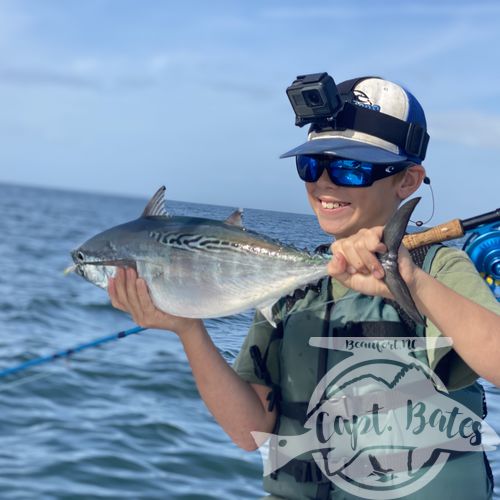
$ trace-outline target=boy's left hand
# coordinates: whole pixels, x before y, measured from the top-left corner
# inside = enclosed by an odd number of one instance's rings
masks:
[[[390,299],[394,298],[383,280],[385,272],[376,254],[383,254],[388,250],[381,240],[383,231],[382,225],[368,229],[362,229],[352,236],[335,241],[331,246],[332,258],[328,265],[328,273],[347,287],[366,295],[380,296]],[[416,268],[407,249],[401,244],[398,257],[399,271],[403,279],[411,289]]]

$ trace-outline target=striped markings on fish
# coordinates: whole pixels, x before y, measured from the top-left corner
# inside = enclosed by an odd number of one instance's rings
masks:
[[[151,199],[138,219],[113,227],[94,236],[72,252],[75,265],[68,268],[97,286],[107,288],[109,278],[114,276],[117,267],[134,267],[147,284],[154,304],[162,311],[182,317],[209,318],[236,314],[253,307],[260,309],[266,319],[273,324],[272,306],[280,298],[327,276],[328,257],[296,249],[243,227],[241,210],[236,210],[224,221],[201,218],[168,215],[165,210],[165,187],[161,187]],[[384,239],[389,251],[379,257],[386,272],[385,281],[397,301],[416,322],[422,321],[406,285],[400,276],[397,263],[397,253],[410,216],[419,198],[409,201],[399,209],[384,229]]]

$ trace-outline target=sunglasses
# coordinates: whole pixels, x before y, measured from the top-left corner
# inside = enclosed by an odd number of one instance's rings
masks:
[[[413,164],[409,162],[400,162],[393,164],[377,164],[325,155],[298,155],[296,158],[296,164],[299,177],[306,182],[317,182],[325,169],[329,177],[333,183],[339,186],[350,187],[367,187],[372,185],[376,181],[395,174],[403,170]]]

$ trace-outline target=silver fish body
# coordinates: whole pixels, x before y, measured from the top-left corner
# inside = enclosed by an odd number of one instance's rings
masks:
[[[166,215],[163,208],[163,188],[153,197],[140,218],[109,229],[93,237],[72,253],[76,273],[98,286],[106,288],[117,267],[135,267],[138,273],[147,283],[154,304],[163,311],[183,317],[209,318],[236,314],[252,307],[267,308],[279,298],[307,284],[318,280],[327,275],[327,259],[287,246],[241,227],[237,211],[225,222],[207,219]]]
[[[236,211],[225,221],[167,215],[164,208],[164,186],[151,199],[140,218],[109,229],[93,237],[71,253],[75,264],[71,269],[95,285],[105,288],[118,267],[134,267],[139,275],[147,282],[152,300],[160,310],[183,317],[208,318],[235,314],[253,307],[261,309],[267,319],[272,322],[271,307],[275,301],[299,288],[327,276],[327,257],[320,255],[312,255],[243,228],[241,224],[241,212]],[[410,215],[420,198],[416,198],[403,205],[384,228],[383,240],[389,251],[378,256],[385,270],[385,281],[398,303],[417,324],[423,322],[406,285],[399,273],[397,255]]]

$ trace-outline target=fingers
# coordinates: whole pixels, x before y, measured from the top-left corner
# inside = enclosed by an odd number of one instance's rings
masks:
[[[351,275],[357,274],[372,275],[378,279],[382,279],[384,275],[384,270],[376,254],[386,252],[386,247],[381,241],[383,227],[382,228],[363,229],[351,237],[342,239],[336,242],[332,246],[332,253],[337,256],[337,264],[332,264],[330,271],[336,271],[334,274],[346,272]],[[340,265],[340,256],[343,257],[344,264]]]
[[[332,252],[332,258],[328,266],[329,273],[336,276],[340,276],[347,273],[347,262],[344,256],[339,252]]]
[[[202,321],[198,319],[186,318],[178,317],[164,312],[156,308],[151,298],[146,281],[142,278],[138,278],[136,270],[131,269],[117,269],[115,278],[109,280],[108,290],[112,305],[116,308],[129,313],[136,324],[142,327],[163,329],[175,332],[180,336],[193,331],[204,333]]]
[[[118,269],[116,274],[114,278],[109,278],[108,288],[108,292],[112,305],[116,308],[125,312],[128,312],[126,305],[120,301],[118,289],[122,287],[123,277],[119,276],[120,269]]]
[[[114,278],[109,280],[108,292],[113,306],[118,309],[130,313],[136,322],[142,317],[142,313],[140,303],[136,286],[137,274],[134,269],[126,269],[118,268]]]
[[[141,307],[138,297],[137,289],[136,284],[137,278],[137,274],[135,270],[128,267],[125,271],[125,286],[124,288],[126,295],[130,312],[133,318],[136,323],[141,322],[143,317],[143,313]]]
[[[144,279],[140,278],[136,282],[136,288],[137,292],[138,302],[143,312],[146,316],[152,314],[157,310],[151,299],[147,285]]]

